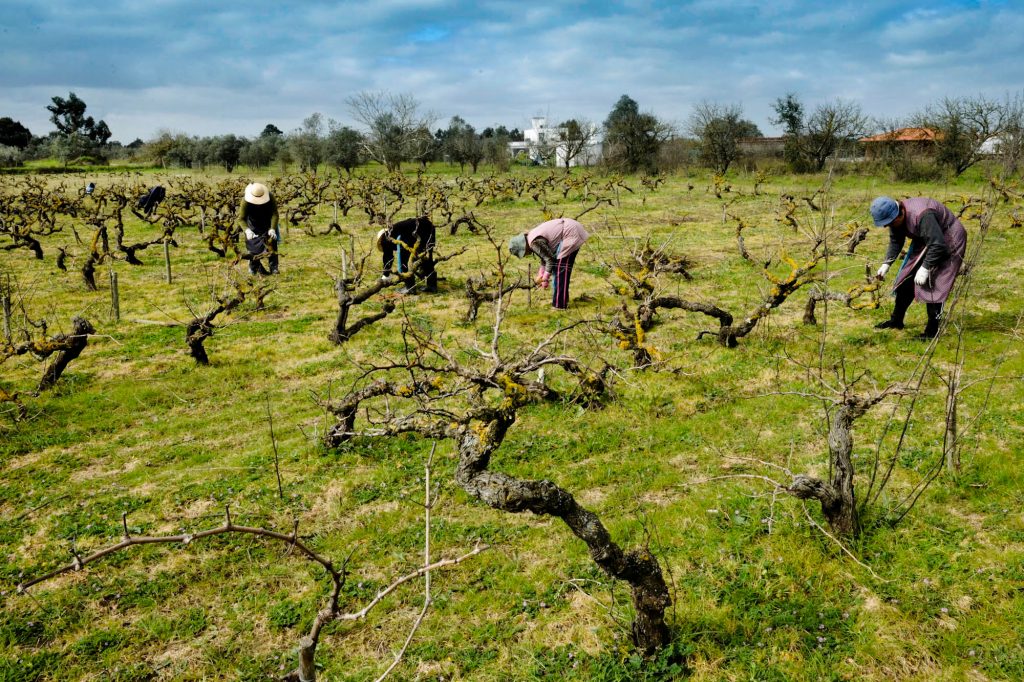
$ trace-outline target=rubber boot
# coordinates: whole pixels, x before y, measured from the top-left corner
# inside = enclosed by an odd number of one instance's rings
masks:
[[[925,340],[929,340],[935,338],[938,334],[941,319],[942,303],[927,303],[928,320],[925,328],[918,338]]]
[[[893,310],[890,319],[874,325],[876,329],[903,329],[905,315],[914,298],[914,284],[912,278],[908,278],[895,289],[895,301]]]

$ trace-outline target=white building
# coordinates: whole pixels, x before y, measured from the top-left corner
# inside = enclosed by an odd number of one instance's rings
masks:
[[[548,127],[546,117],[532,117],[531,128],[524,131],[524,140],[520,142],[509,142],[509,149],[512,156],[524,155],[536,164],[553,163],[560,167],[565,167],[566,144],[561,141],[565,128]],[[594,133],[594,140],[570,161],[570,166],[587,166],[595,164],[601,160],[603,144]],[[591,130],[596,133],[596,127]]]

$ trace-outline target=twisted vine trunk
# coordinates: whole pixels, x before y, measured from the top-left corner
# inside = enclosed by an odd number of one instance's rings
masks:
[[[204,346],[205,340],[213,335],[216,328],[212,322],[220,313],[230,312],[243,303],[246,297],[240,291],[236,296],[230,299],[219,301],[218,305],[204,316],[193,318],[186,326],[186,342],[190,354],[198,364],[205,366],[211,364]]]
[[[821,505],[822,512],[830,526],[837,534],[846,537],[856,537],[860,531],[860,523],[856,502],[852,456],[853,443],[851,431],[853,421],[864,413],[876,400],[864,400],[849,398],[837,408],[831,423],[828,437],[831,469],[833,473],[831,482],[808,476],[796,476],[787,491],[800,499],[816,499]]]
[[[95,334],[95,329],[89,321],[80,317],[73,317],[71,334],[54,336],[51,342],[61,347],[53,361],[46,369],[37,388],[39,392],[49,389],[56,383],[69,363],[78,357],[88,344],[88,334]]]
[[[747,335],[757,321],[746,320],[749,325],[733,326],[734,318],[730,313],[712,304],[688,301],[675,296],[660,296],[652,300],[647,304],[646,309],[641,311],[641,320],[649,319],[658,308],[681,309],[691,312],[698,312],[718,320],[720,325],[718,332],[714,333],[719,344],[725,347],[732,348],[738,346],[737,337]],[[705,334],[713,332],[702,332],[698,335],[699,339]]]
[[[606,574],[629,584],[636,616],[632,626],[633,643],[648,656],[669,643],[669,631],[664,618],[665,609],[672,603],[659,563],[646,549],[625,552],[615,543],[597,515],[579,505],[572,495],[550,481],[521,480],[503,473],[488,471],[490,457],[500,444],[515,417],[497,417],[478,430],[463,425],[457,437],[459,458],[455,479],[466,492],[493,508],[514,513],[528,512],[559,517],[576,536],[587,544],[591,557]]]
[[[214,329],[213,325],[208,322],[207,317],[192,319],[186,326],[186,343],[189,349],[189,353],[198,364],[203,365],[209,365],[210,363],[204,344],[205,340],[213,335]]]
[[[348,282],[340,278],[335,285],[338,301],[339,310],[333,327],[329,335],[329,340],[336,345],[342,345],[364,327],[383,319],[396,309],[392,301],[385,301],[380,312],[369,315],[349,325],[348,321],[351,307],[362,303],[389,285],[382,282],[378,282],[361,292],[354,294],[350,291]]]

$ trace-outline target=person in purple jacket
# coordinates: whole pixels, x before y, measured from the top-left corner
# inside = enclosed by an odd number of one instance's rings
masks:
[[[966,248],[967,233],[959,220],[947,207],[933,199],[921,197],[897,201],[889,197],[883,196],[875,199],[870,206],[870,212],[875,226],[888,226],[890,234],[889,245],[882,264],[877,271],[878,278],[883,279],[909,237],[910,246],[899,268],[894,286],[895,304],[890,318],[876,325],[880,329],[903,329],[905,312],[915,299],[926,303],[928,320],[920,339],[932,339],[938,334],[943,306],[961,269]]]
[[[553,292],[552,305],[555,309],[564,309],[568,308],[570,278],[578,250],[590,236],[581,223],[571,219],[559,218],[539,224],[526,233],[517,235],[511,238],[509,244],[509,252],[521,259],[528,252],[536,254],[542,263],[534,282],[545,289],[552,285]]]

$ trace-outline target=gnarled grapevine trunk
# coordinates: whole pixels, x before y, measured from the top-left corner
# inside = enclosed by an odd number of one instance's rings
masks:
[[[587,544],[591,557],[605,573],[630,585],[633,604],[636,614],[632,629],[634,644],[648,656],[669,643],[669,631],[664,619],[664,614],[671,601],[658,561],[646,550],[623,551],[612,539],[597,515],[579,505],[572,495],[549,480],[521,480],[503,473],[488,471],[490,455],[500,444],[513,418],[497,417],[480,430],[464,426],[457,438],[459,457],[456,480],[466,492],[493,508],[513,513],[530,512],[559,517],[576,536]]]
[[[73,317],[71,334],[55,336],[50,342],[60,345],[60,349],[51,364],[46,368],[37,390],[42,391],[51,388],[58,380],[69,363],[78,357],[88,344],[88,334],[95,334],[95,329],[89,321],[80,317]]]
[[[329,335],[329,339],[339,346],[347,341],[364,327],[383,319],[396,309],[392,301],[385,301],[380,312],[368,315],[349,325],[348,320],[352,306],[361,304],[386,286],[386,283],[378,282],[362,292],[354,294],[349,290],[347,281],[341,279],[334,285],[338,296],[338,303],[339,309],[334,326]]]
[[[853,441],[851,432],[853,421],[864,414],[867,410],[891,392],[899,392],[899,387],[891,387],[872,397],[846,396],[832,416],[828,437],[830,456],[830,466],[833,473],[831,482],[808,476],[796,476],[788,488],[789,493],[801,499],[816,499],[821,505],[822,512],[832,529],[841,536],[854,537],[860,533],[860,521],[857,509],[854,481],[855,473],[852,458]]]

